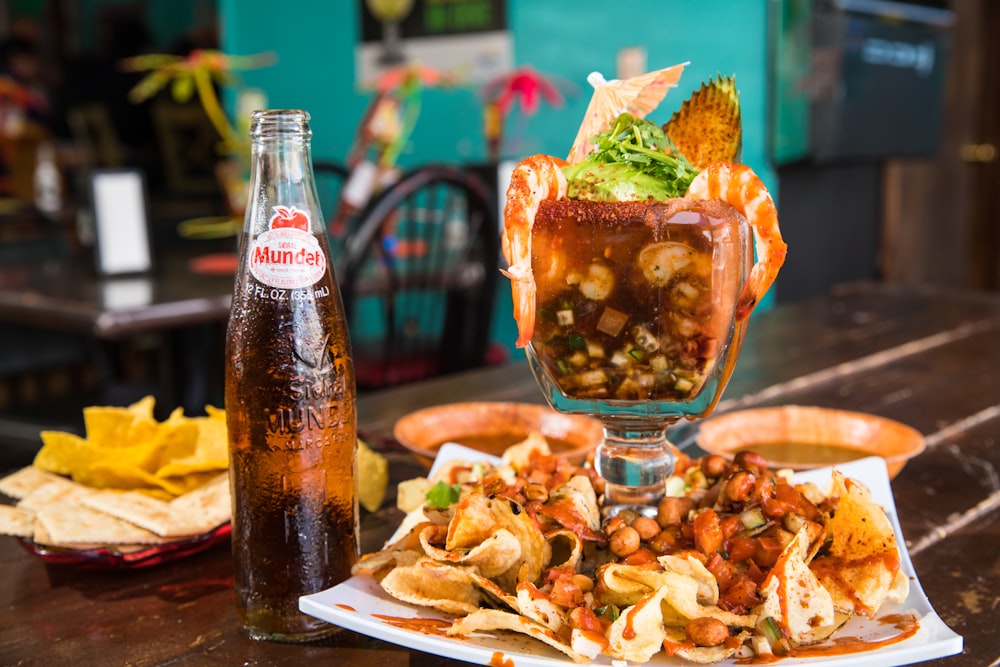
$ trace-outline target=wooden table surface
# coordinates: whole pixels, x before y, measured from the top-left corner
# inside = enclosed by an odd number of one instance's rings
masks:
[[[892,484],[899,516],[917,574],[935,610],[965,641],[964,653],[927,664],[993,666],[1000,658],[1000,477],[1000,296],[916,290],[861,284],[841,287],[831,295],[773,309],[754,317],[739,365],[719,411],[755,405],[808,404],[871,412],[908,423],[926,435],[927,450],[909,463]],[[14,538],[0,536],[0,665],[350,665],[436,665],[461,663],[409,650],[344,630],[318,644],[294,645],[250,641],[243,636],[232,608],[230,549],[224,544],[177,562],[132,571],[90,571],[45,564],[27,553]],[[393,482],[422,473],[418,463],[390,439],[396,418],[419,407],[463,400],[511,400],[541,402],[541,395],[522,362],[365,395],[358,408],[363,435],[388,455]],[[374,551],[400,518],[390,499],[379,513],[363,515],[363,548]]]
[[[114,339],[150,331],[159,331],[222,321],[228,319],[233,283],[233,273],[209,274],[199,273],[191,269],[189,262],[197,256],[194,250],[184,250],[160,257],[152,270],[146,274],[102,277],[75,261],[10,265],[0,268],[0,321],[80,333],[103,339]]]

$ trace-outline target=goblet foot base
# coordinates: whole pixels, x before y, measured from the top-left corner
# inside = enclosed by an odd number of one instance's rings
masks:
[[[659,501],[664,495],[664,485],[663,481],[646,486],[625,486],[606,483],[602,511],[602,517],[607,520],[627,510],[644,516],[656,518]]]

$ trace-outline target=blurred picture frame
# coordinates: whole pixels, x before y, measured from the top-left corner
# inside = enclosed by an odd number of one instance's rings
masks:
[[[97,272],[103,276],[109,276],[147,273],[153,269],[146,184],[143,172],[138,169],[102,169],[91,171],[89,178],[90,194],[93,216],[95,239],[95,255]]]

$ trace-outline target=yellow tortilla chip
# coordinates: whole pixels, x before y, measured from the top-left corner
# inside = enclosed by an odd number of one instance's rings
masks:
[[[370,448],[365,441],[358,439],[358,497],[360,505],[370,512],[376,512],[381,506],[384,500],[388,484],[388,463],[385,458]]]
[[[40,435],[43,445],[35,457],[33,464],[36,468],[60,475],[72,475],[74,471],[86,466],[96,459],[97,455],[85,439],[72,433],[53,431],[42,431]]]
[[[832,495],[840,497],[836,510],[826,524],[827,534],[831,537],[827,552],[811,561],[810,567],[824,587],[830,592],[836,610],[845,613],[853,613],[873,617],[893,588],[900,565],[899,554],[891,524],[883,509],[873,502],[867,489],[858,482],[845,478],[839,471],[833,470]]]

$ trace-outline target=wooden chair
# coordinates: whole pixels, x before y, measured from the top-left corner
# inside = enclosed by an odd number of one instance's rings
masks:
[[[485,365],[488,358],[490,328],[498,276],[499,235],[493,199],[487,187],[471,173],[451,166],[427,166],[410,171],[375,198],[359,217],[346,241],[339,277],[352,338],[359,389],[370,389],[403,383]]]

